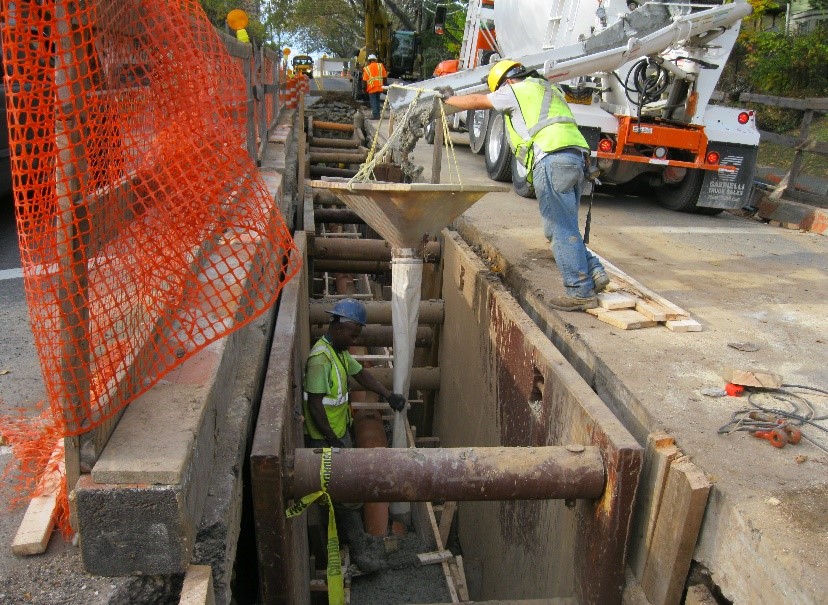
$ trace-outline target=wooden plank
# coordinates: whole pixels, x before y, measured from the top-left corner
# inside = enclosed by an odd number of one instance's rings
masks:
[[[457,501],[447,501],[444,505],[439,523],[439,528],[440,540],[444,546],[446,545],[457,506]]]
[[[675,462],[670,466],[650,549],[645,566],[641,586],[652,605],[679,605],[705,509],[711,485],[704,473],[690,461]]]
[[[662,307],[650,303],[650,302],[639,300],[636,301],[635,310],[651,320],[658,322],[663,322],[667,321],[667,314]]]
[[[462,556],[459,555],[454,559],[453,566],[450,564],[457,588],[459,598],[461,602],[466,602],[470,601],[470,598],[468,590]]]
[[[36,493],[42,494],[32,498],[12,543],[12,553],[19,555],[31,555],[45,552],[54,527],[56,510],[57,498],[65,472],[64,453],[64,443],[60,440],[54,448],[47,466],[47,470],[38,482]]]
[[[669,320],[665,322],[665,326],[672,332],[698,332],[702,331],[702,325],[694,319],[682,319],[680,320]]]
[[[440,563],[453,559],[453,554],[447,550],[440,550],[438,551],[417,554],[417,557],[422,565],[427,565]]]
[[[635,510],[630,541],[630,554],[628,563],[636,578],[641,581],[660,506],[664,487],[670,466],[679,455],[679,451],[674,442],[674,437],[658,431],[648,436],[639,488],[639,494]]]
[[[828,111],[828,97],[804,99],[798,99],[749,93],[741,93],[739,100],[742,102],[748,102],[774,106],[792,109],[805,110],[810,109],[824,112]]]
[[[189,565],[186,571],[179,601],[179,605],[215,605],[215,600],[212,576],[212,568],[208,565]]]
[[[668,320],[684,319],[691,317],[688,312],[642,284],[602,257],[597,255],[605,269],[623,290],[628,291],[644,301],[656,306],[664,308]]]
[[[624,309],[622,310],[609,310],[596,316],[599,320],[624,330],[629,330],[658,326],[658,322],[651,320],[634,310],[630,309]]]
[[[610,310],[634,308],[636,305],[637,299],[634,297],[624,293],[618,292],[601,292],[597,297],[599,305],[603,308]]]
[[[772,372],[760,369],[742,368],[728,367],[723,368],[722,377],[725,381],[733,384],[763,388],[778,388],[782,386],[782,376]]]

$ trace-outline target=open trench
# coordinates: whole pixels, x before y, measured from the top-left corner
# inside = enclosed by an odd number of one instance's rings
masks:
[[[346,503],[364,495],[363,522],[369,538],[362,558],[381,570],[362,574],[347,549],[343,549],[346,603],[442,603],[489,599],[567,604],[622,602],[624,549],[641,462],[640,447],[456,233],[444,230],[422,245],[423,272],[405,431],[408,453],[391,450],[375,455],[365,451],[335,453],[331,497],[347,494]],[[329,316],[324,311],[344,297],[360,298],[368,305],[368,322],[350,353],[391,389],[394,357],[391,303],[392,246],[328,190],[308,187],[304,191],[303,226],[294,236],[304,260],[303,275],[284,290],[270,357],[282,360],[269,373],[285,372],[294,386],[280,395],[272,412],[263,407],[251,456],[254,496],[265,475],[284,500],[273,508],[273,527],[260,509],[257,513],[259,553],[271,550],[288,563],[261,578],[265,602],[327,602],[326,515],[315,505],[297,522],[277,518],[280,507],[318,487],[320,453],[301,449],[301,372],[309,347],[324,333]],[[351,176],[363,157],[360,114],[343,126],[330,125],[312,113],[304,123],[298,152],[309,161],[303,170],[313,178]],[[351,390],[357,448],[386,448],[392,441],[393,411],[356,385]],[[409,514],[390,513],[385,501],[411,501]],[[280,425],[280,434],[266,437],[261,416]],[[389,182],[403,178],[391,165],[382,174]],[[293,600],[268,599],[278,591],[294,595]],[[424,564],[416,556],[425,552],[434,563]],[[272,543],[260,533],[267,526]]]

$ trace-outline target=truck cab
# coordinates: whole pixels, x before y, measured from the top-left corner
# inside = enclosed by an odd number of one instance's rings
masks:
[[[308,76],[309,78],[313,78],[313,72],[314,60],[308,55],[297,55],[292,60],[292,65],[294,74],[302,74]]]

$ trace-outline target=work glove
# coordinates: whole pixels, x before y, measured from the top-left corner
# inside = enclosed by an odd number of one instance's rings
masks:
[[[341,439],[337,438],[338,439],[331,440],[327,440],[329,445],[333,448],[346,448],[345,444]]]
[[[406,402],[406,398],[400,394],[392,393],[386,398],[391,408],[395,411],[401,411],[405,408]]]
[[[454,91],[451,86],[439,86],[434,88],[434,91],[440,96],[441,100],[445,102],[447,100],[451,97],[455,95]]]

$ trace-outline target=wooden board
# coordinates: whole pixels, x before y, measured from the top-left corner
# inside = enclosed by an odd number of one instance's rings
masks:
[[[641,583],[642,589],[652,605],[679,605],[697,540],[711,485],[702,471],[691,462],[673,462],[670,467]]]
[[[189,565],[186,571],[179,601],[179,605],[215,605],[215,599],[212,578],[212,568],[208,565]]]
[[[462,556],[458,555],[449,565],[453,575],[457,589],[458,595],[461,602],[466,602],[470,601],[470,598],[468,590]]]
[[[667,312],[661,307],[640,299],[637,299],[635,310],[649,319],[659,322],[667,322]]]
[[[632,309],[624,309],[622,310],[607,310],[607,312],[596,315],[599,320],[624,330],[629,330],[658,326],[658,322],[649,319],[643,315]]]
[[[421,553],[417,555],[421,565],[427,565],[441,563],[454,558],[451,552],[447,550],[440,550],[433,552]]]
[[[697,332],[702,331],[702,327],[700,323],[692,319],[684,319],[680,320],[668,320],[665,324],[668,329],[673,332]]]
[[[635,307],[637,301],[636,297],[620,292],[601,292],[597,297],[600,307],[611,310],[618,309],[630,309]]]
[[[690,314],[685,310],[645,286],[602,257],[597,255],[605,269],[615,283],[616,286],[625,291],[632,294],[656,307],[663,308],[669,320],[689,318]]]
[[[457,506],[457,501],[447,501],[444,506],[440,517],[439,528],[440,541],[445,546],[447,542],[452,523]]]
[[[680,455],[672,436],[659,432],[648,435],[639,489],[639,494],[634,515],[632,534],[630,540],[630,553],[628,564],[637,579],[641,581],[661,502],[663,491],[670,465]]]
[[[722,374],[723,379],[728,382],[734,384],[754,387],[767,388],[778,388],[782,386],[782,376],[778,374],[764,370],[758,369],[741,368],[725,367]]]
[[[46,472],[40,480],[36,489],[41,495],[32,498],[26,511],[12,544],[12,553],[19,555],[31,555],[45,552],[54,527],[56,510],[57,498],[65,474],[64,451],[64,442],[59,441],[52,453],[47,469],[54,469]]]

